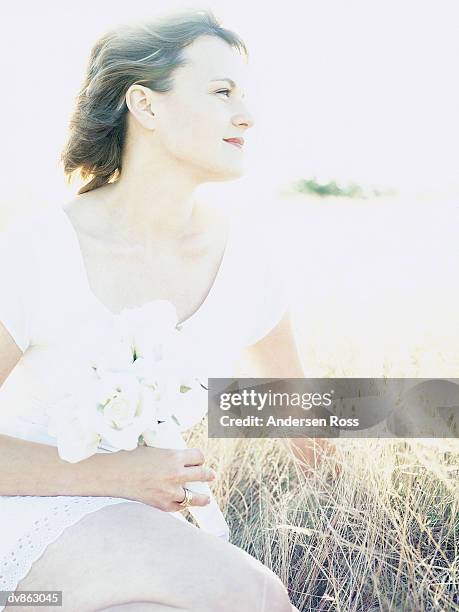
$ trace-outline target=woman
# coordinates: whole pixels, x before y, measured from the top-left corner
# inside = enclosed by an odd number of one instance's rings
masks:
[[[187,505],[204,506],[209,498],[194,492],[190,502],[182,484],[192,481],[210,482],[216,477],[199,449],[176,450],[147,447],[110,454],[100,453],[73,465],[58,459],[54,441],[48,438],[42,408],[58,394],[57,390],[79,384],[81,350],[100,344],[112,328],[114,314],[163,298],[175,305],[181,329],[208,360],[208,375],[230,376],[242,349],[246,348],[264,376],[303,376],[281,287],[282,274],[275,274],[276,259],[262,248],[249,258],[250,233],[244,231],[245,219],[230,224],[224,212],[197,200],[194,194],[200,183],[234,179],[242,174],[243,141],[254,122],[244,101],[247,78],[244,43],[233,33],[221,27],[209,12],[187,11],[143,25],[120,27],[102,37],[92,49],[85,82],[79,94],[63,159],[66,175],[80,174],[86,182],[77,197],[58,210],[37,215],[33,224],[20,224],[4,235],[1,247],[0,353],[2,357],[0,411],[4,418],[0,436],[2,545],[0,559],[0,590],[62,590],[64,611],[115,610],[265,611],[288,612],[294,609],[278,576],[238,547],[205,533],[169,514]]]

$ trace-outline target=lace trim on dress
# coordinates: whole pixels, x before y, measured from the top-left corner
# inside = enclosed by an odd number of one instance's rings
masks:
[[[80,497],[56,496],[54,504],[50,505],[47,515],[33,522],[32,528],[17,539],[14,549],[10,549],[0,560],[0,590],[7,591],[14,591],[19,583],[31,569],[33,563],[41,557],[48,545],[57,539],[66,528],[74,524],[82,517],[105,506],[124,502],[143,503],[123,498],[101,497]],[[34,500],[34,496],[20,498]],[[0,611],[4,610],[5,606],[0,605]]]

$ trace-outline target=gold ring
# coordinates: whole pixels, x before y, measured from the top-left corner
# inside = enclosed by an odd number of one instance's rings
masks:
[[[193,492],[188,489],[184,487],[185,495],[184,499],[180,502],[178,502],[179,505],[184,508],[190,506],[193,498]]]

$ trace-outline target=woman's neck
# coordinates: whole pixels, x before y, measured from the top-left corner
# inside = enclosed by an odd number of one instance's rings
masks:
[[[209,205],[196,199],[194,192],[185,194],[171,193],[167,199],[159,187],[155,189],[130,191],[123,186],[112,183],[77,197],[81,202],[86,201],[88,214],[93,213],[100,219],[106,229],[106,234],[116,235],[121,243],[142,245],[146,248],[159,242],[166,244],[186,242],[205,231],[208,227],[210,209]]]

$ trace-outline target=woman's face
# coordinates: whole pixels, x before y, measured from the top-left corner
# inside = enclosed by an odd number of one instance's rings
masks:
[[[197,39],[185,49],[184,53],[189,63],[178,68],[173,74],[174,84],[172,90],[156,99],[158,103],[155,124],[155,136],[166,155],[189,166],[195,173],[199,181],[217,181],[240,177],[243,171],[244,145],[242,147],[226,142],[226,139],[245,139],[247,130],[253,125],[253,119],[247,109],[245,96],[247,89],[248,68],[242,56],[220,38],[204,36]],[[224,79],[233,80],[233,84]]]

